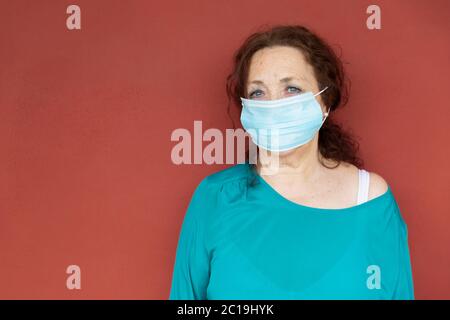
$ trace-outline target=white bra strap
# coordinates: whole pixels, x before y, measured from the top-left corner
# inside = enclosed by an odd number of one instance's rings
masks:
[[[369,172],[363,169],[359,169],[359,182],[358,193],[357,204],[365,203],[368,199],[369,187],[369,179],[370,177]]]

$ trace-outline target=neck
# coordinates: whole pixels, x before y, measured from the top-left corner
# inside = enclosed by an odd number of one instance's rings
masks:
[[[316,137],[308,143],[292,150],[275,154],[275,153],[258,152],[257,172],[262,176],[279,177],[291,177],[298,181],[302,181],[304,182],[314,180],[322,166],[321,165],[319,159],[320,154],[318,150],[318,138],[316,134]],[[278,158],[276,161],[272,160]]]

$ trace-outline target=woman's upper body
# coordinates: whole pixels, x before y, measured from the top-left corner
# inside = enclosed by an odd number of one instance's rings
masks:
[[[413,299],[414,295],[407,237],[407,228],[390,187],[382,194],[345,208],[326,209],[299,204],[282,196],[256,172],[249,163],[236,165],[206,177],[199,185],[194,193],[183,222],[178,244],[169,299]],[[358,178],[357,183],[364,181]]]
[[[262,134],[250,134],[255,144],[271,152],[260,152],[256,161],[236,165],[205,178],[196,189],[185,216],[178,243],[170,299],[413,299],[413,287],[407,239],[407,229],[391,189],[381,176],[372,173],[368,181],[361,172],[356,142],[329,117],[346,99],[345,79],[341,62],[325,42],[307,29],[300,26],[282,26],[249,36],[235,56],[235,71],[228,77],[227,90],[236,102],[242,101],[241,121],[247,132],[257,127],[267,133],[273,129],[283,148],[274,148],[260,140]]]

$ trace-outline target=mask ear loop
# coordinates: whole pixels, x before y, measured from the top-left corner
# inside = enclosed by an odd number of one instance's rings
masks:
[[[322,121],[322,126],[328,116],[331,110],[330,111],[331,107],[329,107],[327,112],[323,113],[325,114],[325,117]],[[328,90],[328,86],[325,87],[325,88],[318,92],[319,93],[314,94],[314,96],[316,96],[320,94],[326,90],[327,88]]]
[[[314,94],[314,96],[316,96],[320,94],[326,90],[327,88],[328,90],[328,86],[325,87],[325,88],[318,92],[319,93]]]
[[[325,114],[325,115],[324,119],[322,120],[321,127],[327,118],[330,112],[331,107],[327,109],[329,110],[323,114]]]

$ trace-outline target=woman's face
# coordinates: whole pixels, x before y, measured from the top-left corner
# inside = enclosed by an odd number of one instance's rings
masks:
[[[249,74],[246,89],[246,96],[249,99],[262,100],[274,100],[296,95],[310,91],[315,94],[320,91],[311,65],[307,63],[302,52],[298,49],[287,46],[273,46],[275,47],[265,48],[258,51],[254,54],[250,62]],[[317,133],[314,139],[303,147],[281,152],[285,157],[295,153],[299,149],[305,149],[317,142]],[[323,104],[319,94],[316,98],[322,108],[322,112],[326,112],[326,108]]]
[[[250,62],[250,66],[246,90],[246,97],[250,99],[263,100],[273,100],[288,97],[310,91],[316,94],[319,90],[312,66],[306,62],[302,53],[299,49],[287,46],[274,46],[276,47],[265,48],[258,51],[254,54]],[[322,106],[320,95],[316,96],[316,98]],[[326,108],[322,107],[324,113]]]

